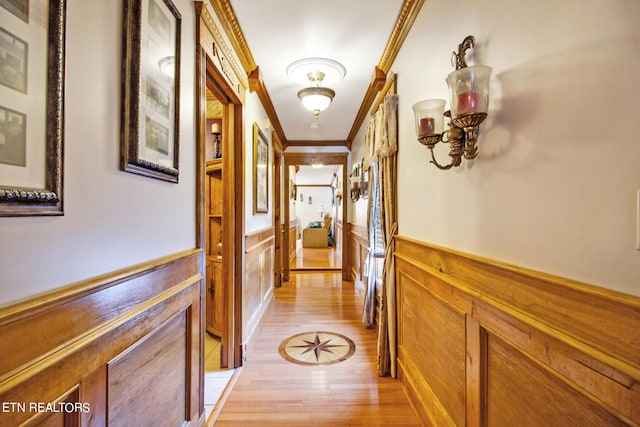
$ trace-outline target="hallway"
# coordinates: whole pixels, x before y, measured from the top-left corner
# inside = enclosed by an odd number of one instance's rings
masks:
[[[413,426],[420,425],[407,401],[399,381],[389,378],[379,378],[376,373],[376,330],[366,330],[360,321],[361,311],[360,297],[354,294],[352,282],[342,282],[340,272],[297,272],[292,274],[291,280],[275,290],[275,300],[267,313],[253,345],[249,348],[248,357],[236,383],[218,416],[216,426],[359,426]],[[279,345],[290,336],[309,331],[328,331],[348,337],[355,343],[355,353],[340,363],[309,366],[288,362],[279,353]]]

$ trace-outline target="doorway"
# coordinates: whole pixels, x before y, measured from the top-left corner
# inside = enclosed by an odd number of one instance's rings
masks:
[[[242,329],[239,325],[240,320],[241,288],[242,284],[237,270],[241,268],[242,255],[238,253],[241,247],[243,230],[242,211],[242,198],[235,195],[243,192],[241,168],[242,150],[242,104],[203,48],[196,63],[200,77],[197,82],[199,98],[197,105],[198,130],[197,181],[197,245],[204,250],[206,269],[204,301],[205,343],[202,350],[207,359],[203,361],[205,370],[234,368],[241,365],[240,344],[242,340]]]
[[[333,190],[338,192],[338,199],[327,202],[327,206],[322,206],[318,203],[313,209],[317,210],[323,210],[323,215],[331,209],[330,203],[335,203],[336,208],[335,215],[332,219],[332,238],[336,256],[340,259],[340,268],[342,272],[342,280],[349,280],[349,265],[348,252],[343,228],[347,221],[347,204],[342,198],[346,191],[348,153],[288,153],[284,152],[284,181],[289,201],[284,203],[284,243],[282,248],[283,256],[283,280],[288,282],[293,265],[297,270],[296,256],[298,252],[298,246],[302,246],[302,235],[309,224],[302,224],[297,222],[294,213],[293,203],[300,203],[309,205],[309,197],[311,197],[311,205],[313,205],[313,196],[309,192],[318,187],[310,186],[297,188],[294,177],[296,166],[307,166],[316,165],[337,166],[335,179],[336,186]],[[308,253],[311,258],[324,257],[318,253],[313,253],[313,247],[308,248],[300,248],[304,257]],[[307,234],[319,234],[314,229]],[[304,188],[308,190],[306,199],[304,195]],[[323,222],[318,211],[318,221]],[[326,255],[331,254],[330,250],[326,249]],[[300,202],[300,193],[304,198]],[[313,235],[309,240],[314,239]]]

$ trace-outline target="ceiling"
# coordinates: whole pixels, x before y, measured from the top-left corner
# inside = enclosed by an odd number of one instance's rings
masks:
[[[260,71],[263,83],[270,97],[286,141],[346,141],[351,132],[370,85],[375,70],[380,61],[406,0],[325,0],[321,2],[305,2],[298,0],[228,0],[232,8],[248,47]],[[339,61],[347,70],[343,80],[329,86],[337,93],[332,103],[316,120],[312,113],[304,108],[297,97],[297,92],[305,86],[291,80],[287,74],[287,66],[297,60],[310,57],[321,57]]]

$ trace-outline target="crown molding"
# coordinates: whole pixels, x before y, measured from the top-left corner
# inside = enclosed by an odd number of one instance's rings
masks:
[[[351,149],[354,140],[368,113],[376,98],[377,93],[382,89],[386,81],[386,76],[417,16],[425,0],[405,0],[397,18],[394,27],[379,61],[374,70],[374,74],[371,82],[366,92],[347,139],[348,143],[348,148]]]
[[[247,75],[258,67],[254,59],[243,32],[239,24],[235,13],[229,0],[211,0],[211,4],[216,14],[220,20],[221,25],[228,36],[231,44],[235,51]]]
[[[422,7],[424,0],[405,0],[397,18],[394,27],[379,61],[378,66],[386,75],[388,73],[399,51]]]
[[[209,32],[213,39],[213,47],[205,46],[209,54],[213,57],[217,57],[220,63],[221,69],[230,81],[232,86],[241,85],[244,90],[248,87],[247,74],[245,70],[240,67],[226,41],[215,22],[208,9],[203,2],[196,2],[196,10],[205,26]]]
[[[374,101],[377,94],[383,87],[386,81],[386,75],[380,68],[376,66],[373,73],[372,78],[352,126],[351,130],[347,138],[347,145],[350,151],[351,150],[352,144]]]
[[[276,111],[271,100],[269,93],[265,86],[260,73],[260,69],[257,65],[255,69],[250,72],[248,76],[249,82],[249,88],[251,92],[255,92],[258,96],[272,125],[285,150],[287,146],[287,140],[283,130]]]

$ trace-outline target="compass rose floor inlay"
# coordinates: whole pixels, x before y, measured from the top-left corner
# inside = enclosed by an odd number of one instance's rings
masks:
[[[331,332],[315,331],[298,334],[288,338],[281,343],[279,348],[279,352],[284,359],[293,363],[304,365],[328,365],[338,363],[347,359],[353,355],[355,351],[355,345],[351,339],[342,335]]]

